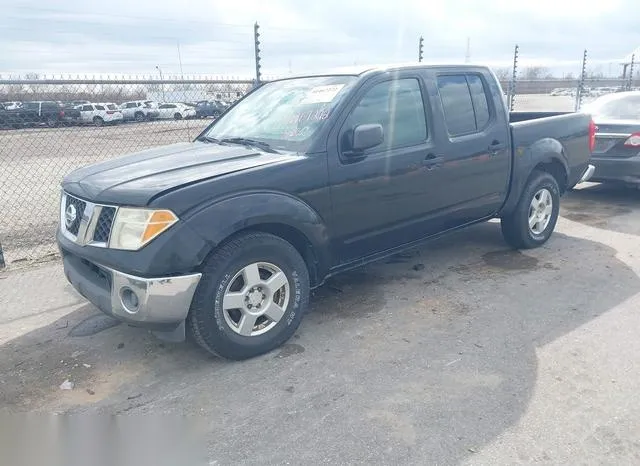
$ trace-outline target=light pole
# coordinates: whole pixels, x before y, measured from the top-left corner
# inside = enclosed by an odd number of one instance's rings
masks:
[[[158,70],[160,76],[161,84],[162,99],[164,103],[165,97],[164,88],[162,71],[158,64],[155,68]]]

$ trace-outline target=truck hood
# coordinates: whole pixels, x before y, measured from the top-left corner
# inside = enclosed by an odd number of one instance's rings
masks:
[[[122,205],[144,206],[148,204],[152,198],[162,193],[182,186],[252,168],[295,160],[298,156],[287,154],[272,154],[238,145],[219,145],[211,143],[194,142],[175,144],[147,150],[82,168],[70,173],[62,182],[63,189],[70,194],[98,203]]]

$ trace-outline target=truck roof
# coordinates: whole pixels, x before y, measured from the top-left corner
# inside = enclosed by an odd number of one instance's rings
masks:
[[[307,77],[333,75],[360,75],[371,72],[377,72],[394,71],[415,68],[431,68],[454,67],[460,69],[469,69],[488,68],[487,66],[475,64],[445,63],[402,62],[400,63],[374,64],[339,67],[327,70],[327,72],[302,74],[295,77]]]

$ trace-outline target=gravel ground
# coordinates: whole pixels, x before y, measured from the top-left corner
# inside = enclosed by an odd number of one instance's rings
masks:
[[[54,237],[57,222],[60,180],[68,173],[77,168],[93,163],[129,153],[167,144],[191,140],[212,120],[182,120],[124,124],[116,126],[93,127],[39,128],[20,130],[0,130],[0,220],[0,239],[7,263],[16,265],[22,262],[43,259],[56,252]],[[574,107],[573,98],[564,96],[532,95],[517,95],[514,109],[522,111],[571,111]]]
[[[636,337],[640,316],[640,191],[589,185],[565,196],[557,231],[544,248],[520,252],[509,250],[502,241],[497,223],[490,222],[430,243],[412,252],[335,278],[312,296],[312,310],[291,342],[271,353],[239,364],[218,360],[190,345],[162,343],[140,329],[116,325],[78,297],[65,282],[58,262],[0,276],[0,412],[95,413],[148,415],[160,414],[175,431],[179,419],[189,419],[189,436],[210,464],[593,464],[640,465],[640,405],[635,401],[640,377],[640,343]],[[72,391],[58,388],[66,379],[74,384]]]

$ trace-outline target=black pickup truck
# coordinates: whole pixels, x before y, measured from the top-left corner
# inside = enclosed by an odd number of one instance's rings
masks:
[[[513,114],[511,124],[500,85],[489,68],[472,66],[409,66],[366,69],[358,72],[284,79],[267,83],[251,92],[203,131],[195,141],[157,148],[80,169],[63,179],[58,240],[66,276],[78,291],[103,311],[123,320],[150,329],[167,339],[184,339],[186,329],[204,349],[230,359],[243,359],[269,351],[291,338],[307,309],[311,289],[320,286],[327,277],[415,246],[424,240],[498,217],[507,243],[516,248],[534,248],[546,243],[555,227],[562,193],[591,176],[593,169],[588,163],[596,129],[587,114]]]
[[[6,110],[0,115],[0,122],[7,126],[17,127],[37,125],[43,123],[50,127],[55,127],[64,122],[65,116],[65,112],[61,105],[53,101],[43,101],[39,102],[24,102],[21,107],[16,109]]]

